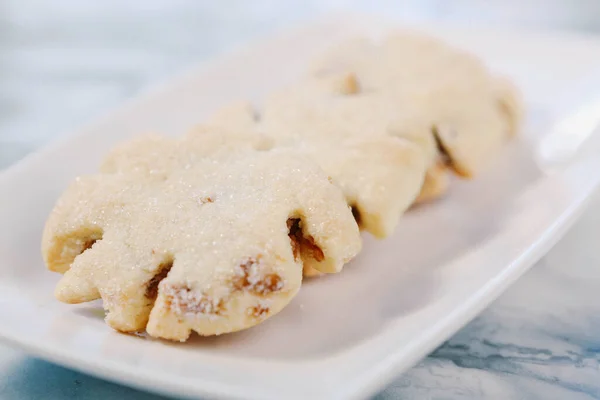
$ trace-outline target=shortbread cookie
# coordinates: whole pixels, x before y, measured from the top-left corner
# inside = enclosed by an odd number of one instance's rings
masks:
[[[516,132],[520,123],[521,105],[517,91],[506,79],[491,75],[482,63],[474,56],[450,46],[441,41],[422,34],[407,32],[399,32],[386,37],[379,45],[364,38],[359,38],[340,44],[318,59],[312,69],[314,76],[325,77],[346,72],[354,73],[362,90],[384,94],[394,99],[399,112],[404,113],[409,108],[420,114],[420,119],[430,126],[431,134],[435,137],[440,153],[439,159],[460,176],[469,177],[476,175],[510,135]],[[431,181],[426,187],[439,186]],[[425,193],[422,197],[427,198],[431,197]],[[433,168],[439,165],[435,162]]]
[[[352,75],[343,74],[329,79],[310,79],[271,95],[259,111],[248,103],[237,103],[221,109],[209,120],[208,124],[239,130],[250,130],[272,137],[276,147],[288,147],[309,156],[320,165],[345,194],[348,204],[352,206],[360,226],[377,237],[383,238],[392,233],[401,215],[413,202],[420,191],[431,156],[425,155],[425,150],[434,145],[425,142],[432,139],[427,128],[408,115],[400,116],[393,102],[383,96],[362,93]],[[412,140],[419,134],[420,139]]]
[[[114,157],[105,167],[114,171],[77,179],[58,201],[46,225],[43,238],[43,255],[49,270],[65,273],[56,289],[57,299],[69,303],[80,303],[102,298],[107,314],[107,323],[115,329],[126,332],[146,330],[153,337],[185,341],[193,330],[202,335],[220,334],[248,328],[279,312],[299,290],[302,279],[302,264],[309,260],[317,270],[327,273],[337,272],[359,251],[361,244],[357,226],[342,194],[311,161],[288,151],[241,151],[234,157],[206,157],[180,167],[164,167],[155,176],[135,168],[146,168],[147,154],[154,154],[162,161],[160,152],[144,154],[147,150],[141,149],[137,160]],[[167,154],[173,143],[169,141],[163,148]],[[124,172],[131,167],[140,173]]]
[[[434,146],[428,142],[433,140],[428,129],[409,116],[400,116],[394,104],[381,96],[361,92],[352,75],[344,74],[331,78],[306,81],[278,92],[269,97],[260,112],[248,103],[235,103],[218,111],[207,123],[241,131],[252,131],[270,136],[277,147],[288,147],[309,156],[319,164],[337,186],[341,188],[361,228],[380,238],[390,235],[395,228],[401,215],[414,201],[423,186],[425,172],[437,153],[426,151]],[[305,264],[304,276],[320,275],[309,264]]]
[[[266,150],[272,147],[275,142],[270,138],[251,130],[245,121],[237,121],[233,119],[230,127],[235,129],[223,129],[222,127],[203,125],[196,127],[182,138],[171,138],[158,135],[143,135],[121,144],[113,149],[105,158],[100,168],[101,172],[110,173],[122,173],[139,175],[141,179],[164,180],[179,168],[188,169],[208,158],[216,159],[223,158],[234,158],[242,156],[246,152],[256,150]],[[313,258],[305,258],[304,263],[304,270],[316,271],[314,264],[319,262]],[[238,113],[236,104],[235,109],[235,115],[245,115],[245,113]]]

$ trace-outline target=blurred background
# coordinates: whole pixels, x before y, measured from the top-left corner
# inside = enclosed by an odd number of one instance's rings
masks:
[[[396,0],[345,1],[330,0],[279,1],[275,0],[230,0],[212,1],[192,0],[96,1],[64,0],[0,0],[0,168],[7,166],[28,152],[96,117],[153,83],[162,80],[195,62],[262,35],[327,14],[343,11],[383,14],[411,22],[507,26],[531,29],[555,29],[596,33],[600,31],[600,0]]]

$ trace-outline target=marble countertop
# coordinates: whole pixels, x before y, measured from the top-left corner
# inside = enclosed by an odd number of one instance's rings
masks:
[[[294,22],[336,9],[339,1],[280,2],[264,0],[248,2],[230,0],[219,2],[171,0],[80,2],[73,0],[50,2],[42,0],[11,0],[0,3],[0,170],[24,155],[104,112],[152,83],[178,71],[189,64],[231,46]],[[375,398],[380,399],[600,399],[600,246],[600,196],[596,196],[585,214],[552,251],[476,319]],[[0,399],[103,399],[108,398],[157,399],[161,397],[103,381],[32,358],[20,351],[0,345]],[[467,0],[446,2],[430,1],[404,1],[393,7],[384,1],[372,1],[356,9],[380,10],[387,5],[386,11],[414,19],[464,18]],[[569,3],[556,0],[547,2],[557,13],[547,13],[549,25],[571,28],[599,29],[582,10],[594,1],[578,0],[579,14],[564,5]],[[544,24],[537,13],[523,12],[519,22]],[[513,21],[505,11],[501,23]],[[491,2],[498,6],[507,2]]]

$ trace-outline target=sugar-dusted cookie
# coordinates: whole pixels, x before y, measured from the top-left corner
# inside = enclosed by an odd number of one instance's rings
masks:
[[[384,96],[363,92],[352,74],[342,74],[322,79],[309,79],[272,94],[260,109],[254,109],[250,104],[236,103],[221,109],[207,123],[230,129],[251,130],[271,137],[275,147],[286,147],[307,155],[319,164],[345,194],[348,204],[352,206],[360,226],[377,237],[385,237],[392,233],[401,215],[413,202],[420,191],[429,162],[435,153],[427,155],[426,150],[432,147],[427,141],[433,141],[428,128],[409,115],[401,115],[392,101]]]
[[[43,255],[49,269],[64,274],[56,289],[57,299],[69,303],[80,303],[102,298],[107,314],[107,323],[115,329],[128,332],[146,329],[150,336],[185,341],[193,330],[202,335],[220,334],[248,328],[279,312],[300,289],[303,263],[309,261],[314,268],[325,273],[338,272],[360,249],[360,237],[354,218],[342,194],[310,160],[285,150],[259,151],[241,151],[230,157],[208,157],[181,164],[169,158],[178,153],[183,142],[155,139],[140,147],[137,159],[118,156],[131,152],[122,147],[104,165],[107,172],[77,179],[58,201],[45,227],[43,238]],[[178,166],[157,163],[159,171],[155,174],[144,173],[148,159],[174,161]]]
[[[475,56],[450,46],[439,40],[422,34],[409,32],[397,32],[388,36],[379,44],[364,38],[355,38],[333,48],[314,62],[312,72],[315,76],[326,77],[346,72],[354,73],[361,88],[366,92],[380,93],[392,98],[399,112],[406,113],[407,108],[418,114],[421,121],[428,124],[439,151],[439,159],[460,176],[471,177],[478,173],[511,134],[516,132],[520,123],[521,105],[517,90],[504,78],[493,76]],[[440,194],[444,185],[439,171],[430,171],[422,198],[431,198],[430,187],[437,187]],[[441,179],[437,184],[433,178],[435,173]],[[436,160],[431,167],[437,169],[439,164]]]
[[[289,148],[308,156],[319,164],[337,186],[342,189],[360,227],[381,238],[385,237],[393,232],[402,214],[414,201],[422,187],[426,170],[436,154],[429,142],[434,141],[427,128],[409,115],[400,115],[393,103],[383,96],[362,92],[352,74],[343,74],[323,79],[310,79],[272,94],[266,101],[263,108],[258,110],[248,103],[238,102],[220,110],[209,120],[208,124],[243,131],[253,131],[271,137],[275,147]],[[305,276],[319,275],[318,271],[305,264]]]

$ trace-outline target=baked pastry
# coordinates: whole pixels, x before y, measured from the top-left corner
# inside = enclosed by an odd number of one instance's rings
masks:
[[[270,137],[275,147],[292,149],[311,158],[331,177],[333,182],[344,191],[347,202],[353,209],[360,227],[381,239],[392,233],[400,217],[414,201],[421,189],[427,166],[427,160],[424,151],[426,145],[411,138],[421,128],[420,137],[424,140],[432,140],[424,126],[409,124],[408,120],[400,122],[400,117],[394,104],[390,99],[380,95],[362,92],[352,74],[341,74],[325,79],[309,79],[274,93],[268,97],[261,108],[253,107],[250,103],[242,102],[235,103],[221,109],[209,119],[207,124],[233,130],[252,132]]]
[[[115,329],[126,332],[146,330],[153,337],[185,341],[193,330],[202,335],[222,334],[248,328],[275,314],[288,304],[301,287],[303,263],[323,273],[335,273],[359,251],[361,244],[358,228],[342,194],[310,160],[287,150],[257,151],[245,141],[224,153],[214,152],[188,163],[177,157],[187,154],[193,157],[200,153],[182,151],[191,149],[193,140],[153,138],[134,141],[136,146],[122,146],[109,156],[102,173],[77,179],[59,199],[45,227],[42,246],[45,262],[50,270],[65,273],[56,289],[56,298],[67,303],[80,303],[102,298],[107,313],[106,322]],[[148,159],[155,162],[148,170]]]
[[[430,134],[435,139],[428,144],[437,155],[430,165],[421,199],[429,199],[443,193],[448,181],[439,168],[441,163],[461,177],[471,178],[481,170],[510,136],[516,133],[521,121],[522,107],[518,92],[507,78],[492,75],[477,57],[424,34],[400,31],[387,36],[379,43],[363,38],[354,38],[332,48],[314,61],[311,70],[312,76],[327,77],[349,72],[354,73],[362,90],[368,93],[374,92],[392,98],[399,113],[416,115],[421,123],[429,126]]]

